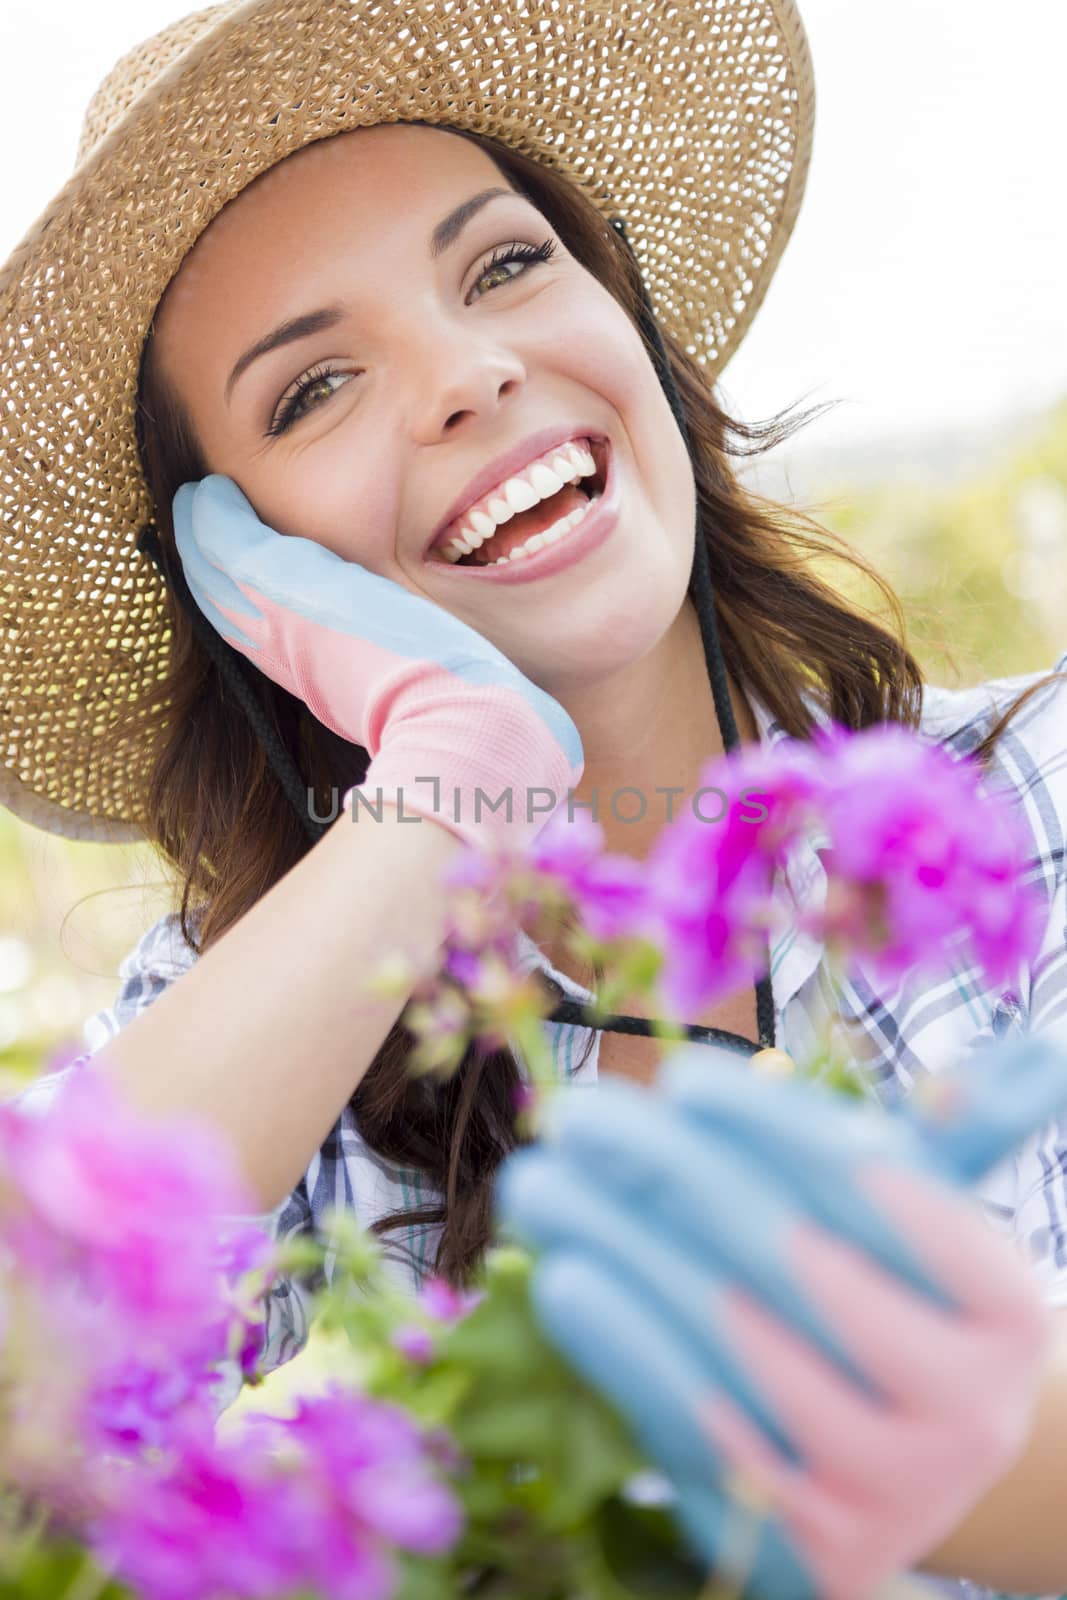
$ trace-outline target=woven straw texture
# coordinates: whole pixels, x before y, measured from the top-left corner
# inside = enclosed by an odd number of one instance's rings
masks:
[[[134,422],[139,355],[156,304],[187,251],[221,208],[263,171],[311,141],[378,122],[425,121],[484,133],[565,173],[608,218],[623,219],[660,321],[715,378],[741,339],[766,290],[800,205],[811,147],[814,93],[806,39],[791,0],[329,0],[256,0],[198,11],[127,54],[108,75],[88,110],[75,173],[0,271],[0,802],[34,825],[67,836],[117,842],[142,838],[148,751],[135,732],[105,760],[100,744],[123,704],[164,677],[169,646],[162,579],[134,544],[153,507],[140,469]]]

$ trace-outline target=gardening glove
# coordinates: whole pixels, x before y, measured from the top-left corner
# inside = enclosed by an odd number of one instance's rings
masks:
[[[305,538],[280,535],[261,521],[242,492],[230,478],[213,475],[178,488],[173,505],[177,547],[191,594],[217,632],[264,674],[303,701],[317,719],[345,739],[367,749],[372,760],[360,789],[391,802],[401,788],[404,810],[434,819],[472,845],[522,851],[544,827],[555,807],[580,780],[585,760],[577,728],[563,707],[480,634],[433,603]],[[491,810],[483,800],[475,812],[475,789],[493,801],[510,790],[510,803]],[[534,790],[546,798],[529,803]]]
[[[533,1308],[547,1335],[574,1367],[612,1401],[673,1487],[677,1520],[699,1555],[743,1594],[775,1600],[862,1600],[888,1575],[925,1557],[1016,1459],[1028,1435],[1050,1323],[1028,1270],[961,1191],[1067,1104],[1067,1053],[1035,1037],[992,1049],[937,1085],[927,1104],[892,1113],[860,1106],[803,1081],[772,1081],[705,1050],[682,1050],[665,1065],[653,1090],[615,1080],[550,1102],[551,1140],[510,1155],[497,1180],[500,1218],[541,1255],[532,1280]]]

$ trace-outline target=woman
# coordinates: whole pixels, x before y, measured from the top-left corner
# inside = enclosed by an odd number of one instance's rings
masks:
[[[91,1039],[133,1099],[162,1115],[192,1107],[227,1131],[280,1235],[308,1227],[339,1200],[395,1242],[398,1274],[468,1276],[490,1239],[493,1177],[512,1146],[519,1064],[507,1050],[466,1062],[448,1085],[406,1078],[399,1004],[373,997],[360,980],[381,953],[404,947],[417,974],[432,972],[443,931],[440,873],[462,841],[527,843],[547,820],[526,795],[597,800],[608,847],[640,857],[710,757],[742,740],[804,737],[827,712],[856,729],[885,719],[930,727],[958,750],[982,746],[1027,796],[1050,934],[1019,996],[914,988],[879,997],[857,985],[834,997],[882,1089],[902,1088],[979,1042],[1063,1005],[1061,699],[1035,683],[1001,739],[995,725],[1023,685],[959,696],[923,694],[918,668],[895,634],[846,607],[809,569],[830,539],[744,491],[730,467],[730,439],[773,443],[786,429],[746,430],[718,409],[707,381],[737,346],[765,290],[799,207],[811,136],[812,88],[802,28],[786,0],[738,8],[719,23],[599,8],[595,16],[381,10],[266,0],[198,13],[124,58],[93,101],[74,178],[4,271],[6,356],[5,539],[22,606],[2,798],[29,821],[86,837],[150,837],[177,870],[183,901],[126,959],[120,996]],[[692,1021],[696,1035],[751,1054],[757,1042],[803,1053],[826,1007],[821,953],[793,918],[770,950],[774,979]],[[1059,1576],[1054,1519],[1007,1517],[1018,1475],[939,1556],[904,1515],[890,1556],[993,1576],[988,1529],[1015,1522],[1003,1571]],[[1064,1293],[1059,1147],[1053,1127],[988,1192],[1017,1238],[1038,1253],[1050,1303]],[[984,1399],[1006,1425],[981,1447],[973,1500],[1017,1458],[1026,1483],[1041,1481],[1060,1392],[1051,1377],[1030,1436],[1031,1377],[993,1372]],[[658,1054],[638,1030],[583,1028],[564,1006],[551,1029],[561,1073],[652,1078]],[[550,930],[528,928],[521,952],[573,1001],[589,995]],[[293,1353],[304,1333],[298,1284],[272,1297],[271,1360]],[[535,539],[550,515],[554,542],[491,568],[468,534]],[[997,1283],[1023,1350],[1036,1349],[1033,1309],[1006,1262]],[[790,869],[799,905],[826,885],[811,842]],[[610,801],[637,783],[648,814],[628,825]],[[514,812],[476,812],[477,790],[512,793]],[[938,1501],[942,1534],[955,1527],[958,1491]],[[354,814],[331,823],[342,790]],[[379,821],[360,806],[383,791]],[[978,1338],[978,1309],[957,1336]]]

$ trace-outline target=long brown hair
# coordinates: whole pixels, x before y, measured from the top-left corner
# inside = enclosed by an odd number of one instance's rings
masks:
[[[686,417],[724,658],[739,689],[759,698],[789,733],[802,739],[812,733],[811,695],[839,722],[856,730],[886,720],[917,726],[921,707],[921,669],[905,646],[902,610],[891,588],[863,558],[808,517],[758,496],[741,484],[730,458],[754,457],[789,437],[823,408],[750,426],[721,410],[702,371],[665,332],[663,340]],[[172,643],[168,678],[133,714],[146,717],[155,752],[147,808],[151,840],[175,868],[182,886],[182,934],[198,955],[211,946],[305,855],[312,845],[230,690],[171,593],[169,615]],[[391,1162],[419,1169],[443,1198],[441,1205],[395,1213],[374,1225],[379,1233],[414,1223],[443,1225],[434,1269],[458,1283],[468,1280],[491,1236],[492,1175],[517,1141],[515,1122],[519,1067],[510,1049],[484,1051],[473,1045],[451,1079],[416,1078],[404,1068],[416,1039],[398,1019],[351,1099],[358,1128],[370,1148]],[[538,208],[576,259],[611,293],[640,328],[641,279],[625,245],[586,198],[557,172],[480,135],[446,129],[483,147],[509,183]],[[156,509],[155,530],[171,570],[178,564],[170,506],[178,486],[207,475],[205,456],[177,396],[162,383],[151,329],[143,350],[137,421],[143,467]],[[302,702],[257,672],[253,682],[262,713],[296,763],[323,816],[331,793],[363,780],[369,754],[323,727]],[[813,570],[824,559],[840,561],[873,583],[890,615],[891,627],[846,601]]]

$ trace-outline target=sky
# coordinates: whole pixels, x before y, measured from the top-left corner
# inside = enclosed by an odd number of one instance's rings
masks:
[[[1067,207],[1063,202],[1063,108],[1067,54],[1067,9],[1062,0],[1015,0],[1010,10],[996,0],[801,0],[815,66],[817,101],[814,151],[804,204],[774,281],[745,342],[723,375],[724,394],[747,421],[763,418],[799,400],[844,402],[804,432],[822,448],[975,428],[1033,412],[1067,395]],[[0,8],[0,59],[8,64],[0,107],[0,149],[6,151],[0,195],[0,259],[6,256],[72,171],[82,114],[93,90],[121,53],[192,8],[170,0],[53,0],[48,6],[8,0]]]

